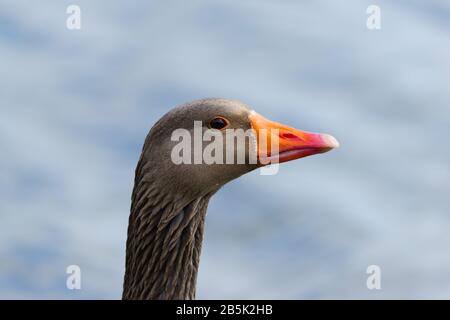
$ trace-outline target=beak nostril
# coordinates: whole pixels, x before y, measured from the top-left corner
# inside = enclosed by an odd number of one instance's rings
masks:
[[[284,139],[289,140],[304,140],[302,139],[296,135],[292,133],[286,132],[285,133],[281,133],[279,136]]]

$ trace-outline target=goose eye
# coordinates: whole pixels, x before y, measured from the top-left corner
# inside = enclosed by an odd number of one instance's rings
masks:
[[[225,118],[221,117],[216,117],[210,121],[209,126],[212,129],[216,129],[220,130],[223,129],[228,126],[228,122]]]

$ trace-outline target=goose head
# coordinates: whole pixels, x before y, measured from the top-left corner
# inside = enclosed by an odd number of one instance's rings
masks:
[[[162,187],[170,188],[172,192],[184,190],[197,190],[203,193],[207,193],[216,190],[226,183],[244,174],[260,167],[275,163],[281,163],[328,151],[339,146],[337,140],[330,135],[306,132],[267,119],[245,104],[236,100],[220,99],[205,99],[195,101],[178,107],[165,114],[153,127],[147,137],[143,150],[141,161],[152,166],[160,178]]]

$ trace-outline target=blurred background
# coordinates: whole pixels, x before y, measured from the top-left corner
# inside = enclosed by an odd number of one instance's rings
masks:
[[[126,233],[135,166],[146,134],[159,117],[178,104],[203,97],[221,97],[242,100],[267,117],[305,130],[331,133],[341,142],[340,150],[284,164],[276,176],[261,176],[255,171],[225,186],[210,202],[198,282],[197,298],[289,298],[450,298],[450,145],[450,3],[444,0],[236,1],[31,1],[0,1],[0,298],[120,299],[124,268]],[[82,271],[82,290],[66,289],[66,266],[78,264]],[[66,7],[72,3],[81,7],[81,30],[66,29]],[[366,289],[366,268],[373,263],[381,268],[381,290]],[[381,7],[381,30],[367,30],[367,6],[374,4]]]

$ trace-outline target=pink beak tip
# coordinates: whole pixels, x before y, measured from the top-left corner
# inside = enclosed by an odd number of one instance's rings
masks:
[[[331,148],[338,148],[340,145],[336,138],[328,134],[323,134],[321,135],[324,142]]]

